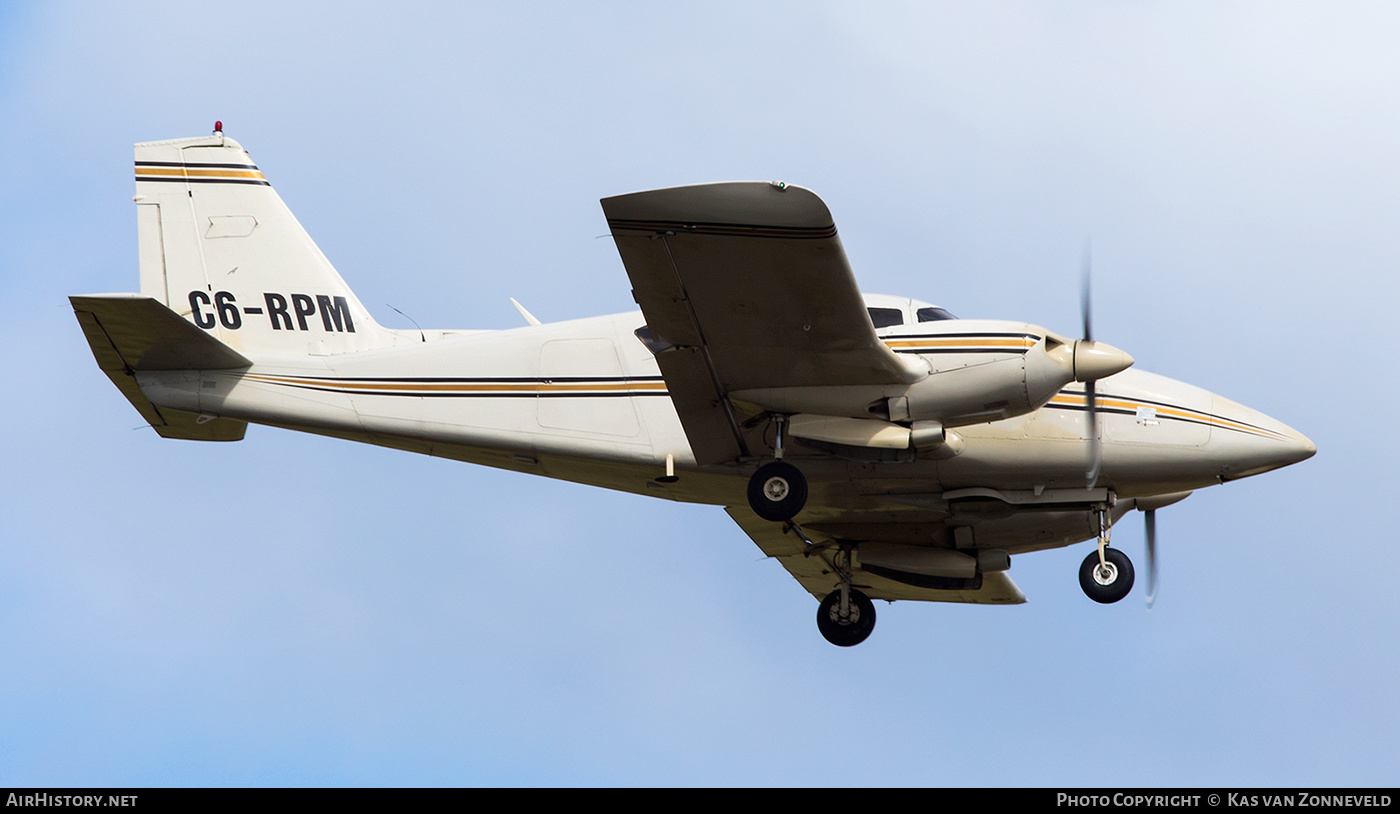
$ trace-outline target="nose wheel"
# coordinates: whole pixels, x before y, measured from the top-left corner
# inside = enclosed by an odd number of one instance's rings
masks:
[[[1127,555],[1117,549],[1107,548],[1103,550],[1103,562],[1098,551],[1092,552],[1084,559],[1079,571],[1079,578],[1081,586],[1087,596],[1094,601],[1106,604],[1115,603],[1127,596],[1133,587],[1134,579],[1134,570],[1131,562]]]

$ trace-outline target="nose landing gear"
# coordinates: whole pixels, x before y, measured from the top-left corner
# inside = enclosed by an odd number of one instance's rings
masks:
[[[1134,569],[1128,556],[1117,549],[1109,548],[1110,522],[1106,506],[1101,506],[1096,510],[1099,529],[1097,550],[1086,557],[1079,570],[1079,579],[1082,589],[1089,598],[1103,604],[1115,603],[1128,595],[1134,584]]]

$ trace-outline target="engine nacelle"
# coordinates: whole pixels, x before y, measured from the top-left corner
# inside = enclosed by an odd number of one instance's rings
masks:
[[[897,353],[917,355],[928,367],[928,374],[913,384],[752,389],[730,393],[732,399],[760,411],[875,420],[909,426],[916,422],[936,422],[942,427],[957,427],[994,421],[1028,413],[1044,405],[1068,383],[1103,378],[1127,368],[1133,361],[1130,355],[1103,343],[1066,339],[1032,324],[961,320],[938,323],[936,331],[926,323],[918,335],[891,334],[883,338]]]

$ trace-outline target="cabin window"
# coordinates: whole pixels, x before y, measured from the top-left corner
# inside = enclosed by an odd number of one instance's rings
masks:
[[[904,321],[902,310],[893,308],[867,308],[871,321],[876,329],[898,325],[902,325]]]
[[[938,307],[926,307],[917,309],[917,318],[919,322],[926,322],[958,319],[954,315],[942,308]]]

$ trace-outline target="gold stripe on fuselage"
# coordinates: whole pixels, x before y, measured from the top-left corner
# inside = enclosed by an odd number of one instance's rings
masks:
[[[153,167],[141,166],[136,168],[136,176],[138,181],[144,177],[157,177],[216,178],[266,180],[264,175],[256,169],[242,170],[223,168],[199,169],[187,167]]]
[[[1151,408],[1157,417],[1166,417],[1208,424],[1208,425],[1271,438],[1287,438],[1282,434],[1212,414],[1180,407],[1172,407],[1141,401],[1127,400],[1120,397],[1098,396],[1095,404],[1100,408],[1135,410],[1142,408]],[[1048,406],[1057,406],[1087,408],[1087,395],[1072,393],[1060,393],[1051,399]]]
[[[263,382],[355,392],[411,395],[415,392],[430,393],[493,393],[526,395],[545,393],[576,393],[584,395],[591,393],[655,393],[666,392],[666,383],[650,381],[593,383],[506,382],[371,382],[277,376],[249,375],[249,379]]]

